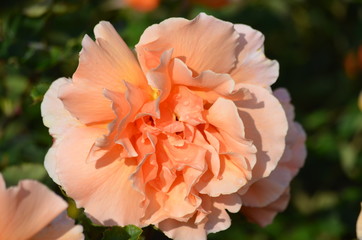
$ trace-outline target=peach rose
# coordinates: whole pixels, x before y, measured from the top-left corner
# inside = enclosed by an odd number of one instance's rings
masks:
[[[5,183],[0,173],[0,239],[24,240],[28,239],[33,240],[80,240],[85,238],[82,233],[83,227],[78,225],[74,226],[74,221],[67,217],[66,213],[67,203],[61,198],[52,192],[46,187],[38,182],[31,180],[24,180],[19,182],[18,186],[6,189]]]
[[[282,196],[280,190],[289,184],[289,179],[272,175],[274,170],[279,171],[281,159],[285,152],[295,154],[286,148],[288,121],[283,105],[273,94],[270,87],[277,79],[279,67],[277,62],[266,59],[263,49],[263,34],[245,25],[228,23],[203,14],[190,21],[182,18],[172,18],[146,29],[136,47],[137,59],[109,22],[100,22],[94,29],[96,41],[92,41],[87,35],[83,39],[78,68],[71,79],[62,78],[55,81],[46,94],[41,107],[44,122],[55,140],[45,159],[45,167],[52,178],[75,200],[78,207],[84,207],[87,214],[96,223],[106,225],[122,225],[133,224],[141,227],[153,224],[159,228],[168,236],[175,239],[206,239],[206,234],[224,230],[230,226],[231,221],[227,212],[239,212],[244,201],[250,201],[252,188],[270,176],[273,181],[282,182],[283,187],[276,193],[270,191],[259,199],[259,206],[264,206]]]

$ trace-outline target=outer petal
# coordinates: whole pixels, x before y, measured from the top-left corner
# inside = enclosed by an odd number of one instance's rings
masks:
[[[272,61],[267,58],[264,53],[264,49],[263,45],[264,41],[264,36],[259,32],[246,25],[241,24],[237,24],[233,26],[240,35],[239,44],[240,52],[238,56],[238,62],[236,67],[231,73],[231,75],[236,82],[254,84],[267,88],[268,88],[275,82],[278,77],[279,73],[279,66],[278,62],[274,60]]]
[[[121,91],[125,89],[122,83],[122,80],[126,81],[138,86],[146,86],[146,80],[141,70],[135,57],[131,51],[121,38],[113,27],[109,22],[101,21],[94,29],[96,39],[96,43],[91,40],[87,35],[83,38],[82,44],[83,48],[80,54],[79,66],[73,76],[74,81],[80,81],[82,80],[101,87],[101,89],[106,88],[115,91]]]
[[[268,177],[261,179],[253,184],[251,186],[247,192],[242,197],[244,206],[257,207],[263,207],[278,199],[288,186],[289,186],[290,182],[299,170],[303,164],[306,156],[305,141],[305,134],[300,125],[294,122],[294,109],[290,102],[290,97],[288,93],[285,89],[278,89],[273,93],[277,97],[286,113],[289,127],[286,138],[286,148],[275,170]]]
[[[109,122],[115,117],[111,107],[111,101],[103,95],[103,89],[85,81],[73,81],[61,86],[59,90],[59,97],[63,103],[64,107],[71,113],[73,117],[77,119],[84,124],[99,123],[104,123]]]
[[[249,126],[245,130],[245,134],[246,138],[252,140],[257,149],[257,162],[253,169],[253,177],[256,181],[259,178],[268,176],[277,165],[285,149],[285,138],[287,133],[288,125],[284,110],[278,100],[267,90],[258,86],[247,84],[238,84],[238,87],[245,88],[250,91],[251,94],[250,99],[246,99],[241,101],[235,102],[238,108],[240,116],[245,126]]]
[[[52,192],[46,187],[38,182],[30,180],[24,180],[19,182],[18,186],[5,189],[4,180],[0,174],[0,198],[1,202],[0,207],[0,239],[7,239],[18,240],[27,239],[37,233],[67,208],[66,202],[61,198]]]
[[[207,70],[211,70],[218,73],[227,73],[235,66],[236,58],[236,49],[238,42],[238,35],[235,31],[231,23],[225,22],[208,15],[201,13],[195,19],[191,21],[181,18],[170,18],[157,25],[147,28],[141,37],[140,41],[136,46],[139,60],[145,72],[155,67],[159,64],[161,54],[168,49],[173,49],[173,57],[179,58],[185,62],[189,68],[198,73]],[[220,56],[222,56],[223,61],[220,61]]]
[[[228,213],[225,211],[227,210],[234,213],[239,211],[242,205],[240,197],[236,193],[229,195],[223,195],[217,198],[212,199],[213,203],[211,209],[205,209],[210,211],[210,215],[207,215],[208,220],[205,225],[205,230],[206,228],[207,233],[214,233],[225,230],[225,229],[229,228],[231,224],[231,220]]]
[[[204,223],[194,224],[191,219],[190,221],[186,222],[180,222],[176,220],[171,219],[167,219],[158,224],[158,227],[164,232],[166,236],[175,240],[205,240],[207,239],[206,232],[204,228],[205,224]]]
[[[295,176],[299,170],[304,164],[306,158],[307,152],[305,144],[306,139],[306,135],[301,125],[294,121],[294,106],[290,103],[291,99],[289,94],[287,90],[282,88],[277,88],[273,93],[278,99],[282,105],[286,113],[289,127],[287,135],[286,140],[287,147],[284,153],[280,162],[289,168],[293,176]]]
[[[292,175],[290,170],[286,167],[278,166],[267,178],[263,178],[254,183],[242,197],[243,205],[253,207],[263,207],[269,204],[279,198],[282,193],[287,189],[293,176]]]
[[[290,196],[289,193],[289,189],[287,189],[277,200],[264,207],[260,208],[248,207],[243,207],[241,208],[241,212],[247,217],[249,221],[256,223],[263,227],[271,223],[272,223],[273,220],[277,213],[285,210],[288,204]]]
[[[107,130],[94,128],[78,128],[67,132],[60,142],[56,153],[57,161],[57,172],[60,182],[67,194],[73,198],[76,202],[78,207],[84,207],[87,214],[97,223],[105,225],[124,225],[133,224],[141,227],[139,219],[143,216],[143,209],[140,207],[143,196],[133,188],[132,183],[129,178],[136,168],[136,162],[132,159],[120,159],[120,148],[114,148],[101,159],[94,161],[86,161],[90,150],[96,140],[101,135]]]
[[[60,78],[52,83],[50,87],[44,96],[43,101],[41,105],[41,111],[44,125],[48,127],[51,135],[56,139],[60,138],[66,131],[74,127],[78,127],[83,125],[76,119],[72,116],[64,106],[61,100],[58,98],[59,88],[69,83],[70,80],[65,78]],[[59,184],[58,178],[55,172],[56,165],[55,154],[55,150],[57,147],[57,139],[55,141],[45,157],[44,165],[50,177],[58,184]]]
[[[84,238],[83,231],[83,227],[80,225],[74,225],[74,220],[70,219],[67,215],[65,210],[62,214],[61,214],[43,229],[41,231],[31,238],[31,240],[83,240]]]
[[[135,57],[128,47],[123,41],[110,23],[102,21],[96,26],[94,30],[97,42],[93,42],[86,34],[82,42],[83,49],[80,54],[79,65],[73,76],[73,82],[63,87],[59,96],[63,101],[66,108],[77,118],[82,122],[86,124],[90,123],[108,121],[114,119],[110,101],[103,96],[103,90],[108,89],[118,92],[124,92],[126,88],[123,82],[129,82],[136,86],[148,89],[146,78],[142,72]]]
[[[75,126],[79,126],[82,124],[78,120],[71,115],[64,106],[61,100],[58,98],[59,88],[67,84],[72,80],[64,78],[60,78],[53,82],[44,96],[43,101],[41,105],[41,112],[43,120],[44,125],[48,127],[51,135],[56,138],[63,134],[67,130]]]
[[[220,176],[222,177],[212,175],[212,173],[208,171],[203,175],[198,183],[194,186],[200,193],[215,197],[219,196],[222,194],[231,194],[236,192],[248,182],[243,171],[239,167],[234,164],[232,160],[221,154],[220,159]]]

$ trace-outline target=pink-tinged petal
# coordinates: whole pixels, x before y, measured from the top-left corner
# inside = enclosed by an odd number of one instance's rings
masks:
[[[285,149],[285,139],[288,129],[288,125],[284,110],[278,100],[267,90],[261,87],[249,84],[238,84],[238,87],[247,89],[251,94],[250,99],[234,102],[238,108],[240,116],[245,126],[249,126],[245,130],[245,138],[252,140],[257,149],[256,157],[257,161],[253,169],[253,178],[256,180],[260,178],[268,176],[277,165]]]
[[[29,240],[83,240],[84,238],[83,231],[83,227],[80,225],[74,225],[74,220],[70,219],[67,215],[65,210],[62,214],[61,214],[43,229]]]
[[[59,143],[57,153],[57,173],[63,189],[75,200],[78,207],[84,207],[87,214],[97,223],[105,225],[124,225],[133,224],[141,227],[140,219],[143,215],[144,210],[141,208],[142,194],[138,192],[133,188],[132,183],[129,178],[135,170],[137,166],[134,159],[120,159],[120,152],[117,148],[107,153],[103,158],[96,161],[86,161],[90,150],[97,138],[106,132],[104,129],[90,128],[91,127],[69,130]]]
[[[291,99],[289,94],[286,89],[278,88],[273,93],[278,99],[282,105],[285,111],[287,118],[289,127],[286,138],[286,149],[280,161],[280,163],[288,167],[294,176],[296,175],[299,170],[304,164],[306,157],[307,153],[305,143],[306,139],[306,135],[303,129],[300,124],[294,121],[294,106],[290,103]]]
[[[306,135],[301,125],[297,123],[294,122],[293,127],[297,134],[294,141],[289,146],[292,156],[289,157],[290,161],[287,161],[288,157],[289,156],[282,156],[281,162],[285,165],[291,170],[293,177],[298,173],[300,168],[304,165],[307,155],[307,151],[305,143],[306,139]],[[288,136],[287,138],[287,145],[288,143]]]
[[[98,88],[92,84],[84,81],[75,81],[67,83],[61,86],[59,90],[59,97],[63,103],[64,107],[71,113],[73,117],[77,119],[84,124],[105,123],[109,122],[115,118],[114,114],[111,107],[111,101],[105,97],[103,93],[103,89]]]
[[[126,81],[138,86],[146,87],[146,80],[134,55],[118,34],[111,24],[102,20],[94,29],[96,39],[96,43],[86,35],[82,42],[82,50],[80,53],[79,65],[73,76],[73,81],[84,81],[89,84],[96,86],[101,90],[104,88],[121,92],[126,89],[122,82],[122,81]]]
[[[167,219],[158,224],[158,227],[163,231],[166,236],[175,240],[206,240],[207,236],[204,228],[205,224],[203,223],[195,224],[191,221],[194,219],[192,219],[187,222],[180,222],[176,220],[171,219]]]
[[[361,211],[358,217],[356,225],[356,233],[358,240],[361,240],[362,238],[362,211]],[[361,202],[361,206],[362,208],[362,204]]]
[[[231,23],[225,22],[208,15],[201,13],[195,19],[190,21],[182,18],[171,18],[166,20],[159,24],[150,27],[146,29],[136,47],[137,54],[142,67],[145,72],[157,66],[160,60],[161,55],[165,50],[173,49],[173,58],[179,58],[185,62],[189,68],[198,73],[207,70],[211,70],[217,73],[227,73],[235,66],[236,58],[236,50],[239,37]],[[224,61],[219,61],[221,55]]]
[[[277,61],[266,58],[263,45],[264,41],[264,36],[259,32],[246,25],[240,24],[234,25],[235,29],[240,35],[239,44],[240,52],[238,56],[238,60],[236,68],[230,73],[234,80],[238,83],[245,83],[258,85],[269,89],[271,85],[275,82],[278,77],[279,73],[279,65]]]
[[[267,178],[263,178],[252,184],[246,193],[242,195],[243,206],[254,207],[263,207],[278,199],[281,195],[288,187],[292,178],[293,177],[288,167],[278,166]]]
[[[272,222],[276,215],[276,214],[285,210],[288,204],[290,198],[289,189],[287,189],[277,200],[264,207],[260,208],[252,207],[242,207],[241,209],[241,213],[245,215],[249,221],[259,224],[259,225],[264,227],[268,225]]]
[[[31,180],[22,180],[17,186],[6,189],[2,176],[0,174],[0,198],[1,202],[0,207],[0,212],[1,216],[0,221],[0,239],[12,239],[17,240],[28,239],[30,238],[42,229],[67,208],[66,202],[46,187],[38,182]]]
[[[59,90],[63,85],[66,85],[72,80],[64,78],[60,78],[53,82],[44,96],[43,101],[41,105],[41,112],[43,119],[43,124],[49,128],[49,132],[52,136],[56,138],[63,134],[68,129],[76,126],[80,126],[82,124],[75,118],[74,118],[64,106],[61,100],[58,98]]]

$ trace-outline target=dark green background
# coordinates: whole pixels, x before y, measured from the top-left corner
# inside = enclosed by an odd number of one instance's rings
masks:
[[[146,27],[172,16],[181,16],[191,19],[202,11],[231,22],[247,24],[261,31],[266,37],[265,50],[268,57],[280,61],[280,77],[274,87],[284,86],[290,91],[296,110],[296,118],[304,127],[307,133],[308,156],[304,167],[292,184],[292,198],[288,209],[277,216],[273,224],[264,228],[249,223],[240,215],[234,214],[231,228],[223,232],[209,235],[209,239],[294,240],[314,239],[319,240],[355,239],[355,225],[362,199],[362,113],[357,104],[359,92],[362,88],[362,1],[354,0],[268,0],[242,1],[222,9],[214,9],[193,5],[185,1],[163,0],[159,9],[146,14],[127,9],[109,11],[104,8],[104,1],[51,0],[47,1],[24,0],[20,1],[0,0],[0,169],[9,185],[16,185],[19,179],[32,178],[41,181],[60,194],[60,190],[47,175],[42,164],[46,152],[52,141],[41,121],[40,106],[42,97],[52,81],[60,77],[71,77],[77,66],[81,40],[85,33],[93,36],[92,29],[101,20],[108,20],[113,24],[132,49]],[[71,208],[69,213],[83,224],[89,239],[102,239],[104,228],[91,225],[81,212]],[[127,229],[109,229],[105,235],[110,239],[126,239],[130,236],[136,236],[131,227]],[[148,226],[142,236],[148,239],[163,239],[163,234]],[[361,59],[358,63],[357,52],[360,47]]]

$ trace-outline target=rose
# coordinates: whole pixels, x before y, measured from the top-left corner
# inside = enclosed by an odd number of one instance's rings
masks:
[[[60,239],[76,240],[85,239],[82,233],[83,227],[78,225],[74,226],[74,221],[67,217],[66,213],[67,203],[62,199],[40,183],[32,180],[23,180],[19,182],[18,186],[6,189],[4,181],[0,173],[0,212],[1,216],[0,221],[0,239],[24,240],[27,239],[35,240],[50,239]]]
[[[288,121],[282,105],[269,88],[277,80],[279,66],[277,62],[266,58],[263,51],[263,34],[245,25],[234,25],[203,14],[191,21],[180,18],[172,18],[146,29],[136,47],[137,59],[108,22],[102,22],[95,27],[96,42],[85,36],[82,43],[79,66],[71,79],[59,79],[53,83],[44,97],[42,112],[44,122],[55,140],[46,157],[45,164],[48,173],[75,201],[78,207],[84,207],[87,214],[95,223],[107,225],[123,225],[132,224],[142,227],[152,223],[164,231],[167,236],[177,239],[206,239],[206,234],[223,230],[230,226],[230,219],[227,212],[238,212],[244,201],[247,202],[253,189],[279,169],[282,156],[285,152]],[[267,194],[257,207],[265,207],[282,195],[290,181],[288,178],[271,198]]]

